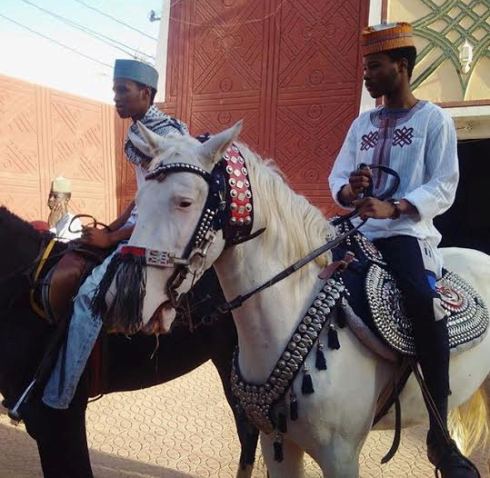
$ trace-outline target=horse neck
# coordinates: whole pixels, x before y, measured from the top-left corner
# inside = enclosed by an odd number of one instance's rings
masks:
[[[38,254],[41,246],[42,238],[41,234],[33,230],[31,226],[4,208],[0,208],[0,278],[3,274],[7,274],[34,260]]]
[[[0,208],[0,393],[12,404],[22,391],[28,379],[31,379],[38,363],[47,337],[50,332],[48,324],[39,319],[30,309],[28,292],[29,286],[28,269],[40,252],[42,240],[42,235],[33,230],[29,225],[8,211],[4,208]]]
[[[301,272],[296,272],[273,286],[254,295],[233,313],[238,335],[240,368],[243,375],[249,381],[260,383],[266,380],[288,341],[302,314],[309,305],[318,287],[316,287],[319,268],[314,262],[304,267]],[[283,270],[289,265],[284,258],[274,254],[263,255],[256,252],[262,250],[262,246],[256,242],[261,238],[240,245],[225,251],[215,265],[216,270],[226,298],[230,300],[236,296],[245,294],[268,280],[277,273]],[[282,234],[280,241],[287,241],[287,234]],[[284,250],[281,246],[276,250]]]
[[[34,262],[40,252],[43,239],[43,235],[36,231],[27,223],[9,211],[5,208],[0,208],[0,309],[4,311],[20,301],[24,300],[28,301],[28,292],[30,284],[30,274],[32,274],[35,265]]]

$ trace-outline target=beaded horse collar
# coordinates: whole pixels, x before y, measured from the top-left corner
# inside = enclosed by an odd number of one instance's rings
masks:
[[[247,383],[241,375],[238,364],[238,353],[236,352],[232,367],[231,382],[232,390],[249,419],[261,430],[266,433],[277,432],[279,436],[287,431],[287,413],[283,411],[277,412],[277,405],[283,403],[286,392],[290,389],[289,403],[290,407],[290,419],[295,420],[298,415],[298,405],[297,398],[292,386],[294,379],[302,371],[303,375],[302,394],[310,394],[314,392],[312,379],[304,360],[317,343],[316,368],[320,370],[327,370],[326,361],[323,353],[324,343],[319,339],[324,329],[328,325],[328,347],[332,349],[340,348],[334,322],[335,316],[334,311],[344,293],[345,287],[340,279],[329,278],[315,298],[293,334],[267,380],[264,384]]]

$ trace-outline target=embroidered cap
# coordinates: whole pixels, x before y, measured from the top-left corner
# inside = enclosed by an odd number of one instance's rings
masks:
[[[115,62],[113,79],[128,79],[148,86],[157,90],[158,76],[157,70],[149,64],[135,60],[123,59],[117,59]]]
[[[51,186],[51,190],[52,192],[63,193],[71,193],[71,182],[69,179],[65,178],[62,176],[58,176],[52,181]]]
[[[413,30],[411,24],[404,22],[388,23],[365,27],[361,34],[361,52],[363,56],[367,55],[405,47],[414,47]]]

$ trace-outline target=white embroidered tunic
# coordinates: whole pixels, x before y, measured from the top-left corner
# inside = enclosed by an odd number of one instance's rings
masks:
[[[49,230],[56,235],[56,239],[62,242],[67,242],[81,237],[82,229],[82,224],[78,218],[74,219],[74,214],[70,213],[67,213]]]
[[[429,241],[434,247],[439,244],[441,236],[433,224],[433,218],[445,212],[453,204],[459,177],[456,134],[453,122],[449,114],[439,107],[427,101],[420,101],[410,110],[390,110],[380,107],[362,114],[353,122],[329,177],[329,183],[333,198],[341,206],[338,200],[338,194],[343,186],[348,184],[349,176],[362,163],[369,165],[383,165],[394,169],[400,176],[400,185],[393,198],[407,200],[417,208],[419,215],[414,217],[403,215],[398,219],[369,219],[361,231],[371,240],[399,235],[406,235]],[[374,194],[378,195],[390,187],[392,178],[377,170],[373,170],[373,180]]]

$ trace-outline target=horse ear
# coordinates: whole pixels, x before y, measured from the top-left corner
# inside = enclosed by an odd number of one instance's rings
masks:
[[[213,164],[220,160],[223,155],[233,142],[236,141],[242,128],[243,121],[241,119],[233,126],[213,136],[207,141],[200,146],[202,156],[208,160]]]
[[[157,150],[161,147],[162,137],[153,132],[149,129],[142,123],[138,120],[137,125],[139,130],[143,138],[142,140],[138,135],[129,130],[128,134],[128,138],[135,147],[146,156],[153,158]]]

